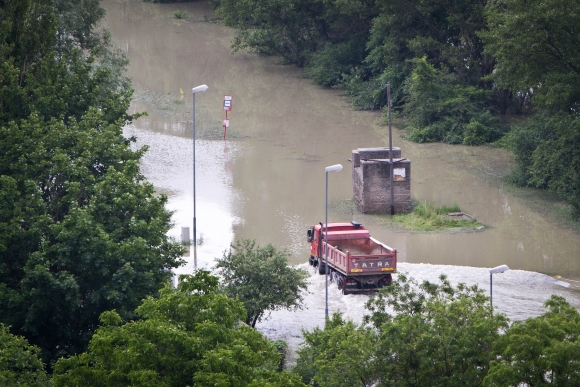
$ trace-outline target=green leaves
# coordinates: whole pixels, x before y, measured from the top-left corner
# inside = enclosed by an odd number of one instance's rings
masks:
[[[326,323],[324,330],[316,329],[311,332],[305,332],[305,343],[299,354],[297,369],[306,383],[314,382],[321,386],[357,385],[362,386],[476,386],[481,384],[488,371],[493,345],[507,325],[506,317],[499,315],[492,315],[488,305],[489,299],[475,286],[471,287],[461,284],[454,288],[445,277],[441,277],[439,283],[424,282],[420,284],[400,274],[390,287],[383,288],[367,305],[371,315],[365,317],[365,325],[357,326],[350,322],[344,322],[338,314]]]
[[[496,140],[502,135],[497,128],[497,121],[491,114],[485,103],[490,93],[472,86],[462,86],[457,82],[456,75],[444,70],[438,70],[427,62],[426,57],[414,60],[415,67],[407,80],[406,87],[408,98],[403,110],[407,118],[405,125],[410,131],[410,139],[419,142],[427,142],[442,141],[453,144],[460,143],[468,145],[479,145]]]
[[[519,93],[531,91],[533,103],[542,109],[553,111],[569,111],[573,109],[577,112],[580,95],[580,53],[577,48],[580,43],[580,6],[577,1],[563,0],[552,0],[544,2],[517,0],[490,1],[486,8],[489,30],[480,34],[486,45],[485,49],[496,58],[495,72],[490,76],[498,85]]]
[[[355,325],[351,322],[344,321],[339,314],[335,314],[326,323],[324,329],[316,328],[310,332],[303,332],[304,338],[304,343],[298,352],[299,356],[295,370],[302,378],[303,382],[310,385],[329,386],[370,386],[377,382],[381,365],[376,358],[377,335],[373,330]]]
[[[559,193],[571,203],[574,215],[580,218],[580,156],[578,152],[580,145],[580,120],[577,116],[566,114],[539,114],[527,122],[516,126],[508,136],[507,142],[516,156],[516,167],[511,177],[518,184],[541,188],[549,188]]]
[[[94,33],[93,28],[103,13],[97,0],[84,0],[79,2],[32,0],[28,1],[9,1],[1,7],[0,44],[0,198],[4,199],[0,204],[0,321],[11,325],[14,332],[24,335],[33,344],[41,347],[43,356],[49,367],[58,357],[83,351],[97,326],[99,314],[113,308],[125,319],[134,317],[134,310],[144,297],[155,294],[171,277],[171,269],[181,264],[182,248],[167,237],[171,213],[165,210],[166,197],[155,195],[154,188],[145,181],[139,170],[138,162],[145,149],[134,152],[122,134],[122,126],[133,118],[126,113],[132,93],[122,73],[123,59],[107,48],[106,36]],[[54,28],[58,11],[58,33]]]
[[[262,337],[260,333],[238,321],[246,315],[242,304],[217,292],[217,278],[202,270],[191,276],[181,276],[178,289],[163,288],[159,299],[148,297],[136,311],[141,319],[120,324],[120,316],[115,312],[106,312],[101,315],[101,321],[106,324],[99,328],[91,340],[88,352],[66,359],[62,359],[56,364],[54,378],[56,386],[156,386],[179,387],[190,385],[207,386],[303,386],[294,375],[277,371],[279,356],[274,345]]]
[[[5,387],[33,386],[44,387],[48,387],[52,386],[52,382],[48,377],[44,370],[44,366],[38,356],[40,351],[38,347],[30,346],[24,338],[12,335],[7,327],[0,323],[0,384]]]
[[[225,252],[222,258],[217,260],[216,268],[223,279],[225,294],[242,302],[247,312],[246,323],[254,327],[257,322],[261,321],[266,311],[285,309],[301,308],[302,297],[301,292],[307,288],[306,280],[307,274],[303,269],[297,269],[287,266],[287,253],[279,250],[270,244],[264,247],[257,246],[254,240],[243,240],[232,244],[229,252]]]
[[[491,367],[485,381],[486,386],[503,385],[567,386],[580,384],[580,373],[578,365],[580,364],[580,314],[561,297],[553,295],[545,304],[550,309],[544,315],[521,322],[517,322],[502,336],[498,340],[494,348],[495,360],[491,362]]]

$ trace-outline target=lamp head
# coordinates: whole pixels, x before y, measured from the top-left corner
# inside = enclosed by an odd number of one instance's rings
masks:
[[[325,168],[325,172],[335,172],[339,171],[343,169],[343,166],[341,164],[337,164],[335,165],[329,166]]]
[[[509,268],[507,265],[502,265],[495,267],[491,269],[490,270],[490,274],[493,274],[502,273],[510,269]]]
[[[204,84],[193,88],[192,91],[192,93],[202,92],[207,90],[208,88],[208,86]]]

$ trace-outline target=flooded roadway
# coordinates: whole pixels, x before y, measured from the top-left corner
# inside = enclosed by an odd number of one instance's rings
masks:
[[[486,290],[489,285],[489,268],[505,263],[513,270],[494,277],[494,306],[512,318],[520,319],[543,313],[542,302],[553,293],[561,294],[576,306],[580,306],[580,231],[560,224],[554,215],[559,207],[539,194],[506,186],[500,180],[509,170],[510,156],[500,149],[439,144],[416,144],[403,140],[400,130],[393,130],[394,143],[412,163],[411,195],[414,201],[432,201],[437,205],[457,205],[487,226],[484,231],[468,233],[414,233],[395,231],[384,226],[378,217],[359,214],[349,205],[352,193],[349,157],[352,149],[388,145],[387,131],[380,121],[380,112],[353,112],[341,92],[314,85],[295,67],[278,65],[276,59],[240,52],[232,55],[229,47],[234,31],[212,21],[212,7],[204,3],[152,4],[134,0],[105,0],[106,22],[116,44],[128,54],[136,97],[132,109],[150,113],[126,128],[126,134],[137,136],[139,145],[149,144],[150,149],[142,161],[142,171],[159,191],[168,195],[170,208],[175,211],[173,235],[179,237],[181,225],[191,227],[193,214],[191,102],[191,87],[206,83],[210,89],[196,96],[197,135],[196,150],[196,192],[198,237],[203,235],[203,243],[198,246],[198,267],[212,268],[214,258],[221,256],[233,240],[247,237],[288,249],[293,265],[306,262],[309,254],[305,236],[307,227],[325,219],[325,166],[342,163],[346,169],[329,175],[329,221],[359,221],[369,228],[374,237],[397,249],[401,269],[420,279],[434,279],[441,273],[447,273],[453,282],[479,283]],[[337,292],[331,296],[331,311],[340,309],[356,320],[363,313],[361,296],[341,297]],[[307,296],[306,320],[313,325],[323,321],[323,296],[314,293]],[[284,333],[278,327],[289,319],[284,313],[279,313],[261,327],[288,338],[296,335],[296,328]],[[227,142],[222,140],[223,95],[233,95]],[[321,279],[313,274],[311,286],[314,292],[320,291]],[[185,21],[174,19],[173,12],[178,9],[187,12]],[[179,272],[192,272],[194,265],[192,258]]]

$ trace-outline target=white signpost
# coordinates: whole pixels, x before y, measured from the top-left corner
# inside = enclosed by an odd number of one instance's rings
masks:
[[[226,140],[226,130],[229,126],[228,111],[232,111],[232,96],[230,95],[225,95],[224,98],[223,108],[226,112],[226,117],[224,121],[223,120],[224,136],[224,140]]]

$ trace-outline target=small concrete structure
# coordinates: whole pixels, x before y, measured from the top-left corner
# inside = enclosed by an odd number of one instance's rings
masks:
[[[391,207],[390,180],[390,161],[389,148],[361,148],[352,151],[352,166],[353,198],[359,210],[363,213],[390,213]],[[411,212],[410,182],[411,178],[411,161],[401,157],[401,149],[393,146],[393,162],[394,208],[396,213]]]

